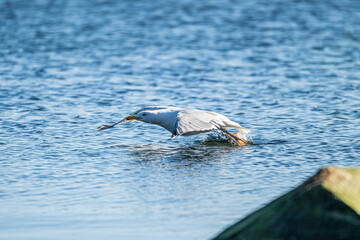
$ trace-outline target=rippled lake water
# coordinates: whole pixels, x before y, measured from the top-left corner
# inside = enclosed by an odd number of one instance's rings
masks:
[[[0,1],[0,239],[209,239],[231,224],[296,186],[323,166],[360,166],[360,2],[355,0],[285,1],[278,0],[230,1],[170,1],[94,1],[9,1]],[[148,105],[178,106],[219,112],[251,130],[255,144],[243,147],[201,145],[205,135],[170,139],[171,134],[158,126],[139,123],[124,124],[105,131],[96,131],[97,126],[117,121],[133,111]]]

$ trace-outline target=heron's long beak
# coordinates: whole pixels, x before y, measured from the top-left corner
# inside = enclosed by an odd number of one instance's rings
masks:
[[[125,122],[129,121],[138,120],[139,118],[140,117],[135,117],[135,115],[130,115],[126,117],[123,121]]]
[[[138,117],[133,116],[135,115],[130,115],[128,116],[124,119],[116,123],[110,124],[105,125],[98,127],[98,130],[102,130],[110,128],[115,126],[116,125],[124,123],[134,121],[132,120],[137,120],[140,118]]]

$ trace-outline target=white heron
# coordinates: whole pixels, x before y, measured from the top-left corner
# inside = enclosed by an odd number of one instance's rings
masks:
[[[145,107],[128,116],[124,119],[118,122],[112,124],[104,125],[98,128],[98,130],[104,130],[115,126],[115,125],[133,121],[135,120],[158,125],[166,129],[172,133],[172,138],[179,136],[188,136],[211,131],[216,130],[220,130],[238,143],[238,145],[243,145],[247,144],[246,136],[250,131],[250,130],[241,126],[237,123],[230,120],[226,117],[220,114],[213,112],[194,109],[187,109],[172,107],[153,106],[151,107]],[[227,127],[238,129],[240,136],[231,133],[225,129]]]

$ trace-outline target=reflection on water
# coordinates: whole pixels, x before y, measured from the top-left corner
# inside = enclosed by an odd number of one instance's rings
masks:
[[[225,159],[232,152],[236,151],[241,154],[236,147],[226,146],[205,146],[201,145],[183,146],[156,146],[149,144],[151,145],[135,146],[129,146],[129,150],[131,155],[133,155],[136,160],[140,162],[154,162],[159,161],[163,164],[175,164],[178,166],[188,166],[190,167],[195,164],[205,164],[208,162],[212,162],[216,159]]]

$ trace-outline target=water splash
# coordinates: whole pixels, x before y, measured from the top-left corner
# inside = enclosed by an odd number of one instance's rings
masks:
[[[204,140],[203,144],[208,145],[224,145],[235,146],[244,145],[242,144],[238,143],[235,139],[226,134],[224,134],[224,132],[220,130],[216,130],[211,132],[210,132]],[[234,135],[242,139],[246,143],[245,145],[252,144],[253,144],[252,135],[251,137],[251,132],[244,134],[238,132],[234,134]]]

